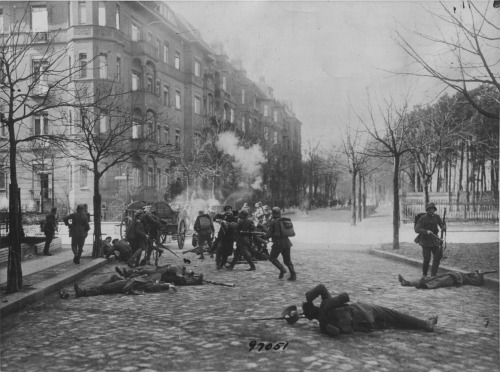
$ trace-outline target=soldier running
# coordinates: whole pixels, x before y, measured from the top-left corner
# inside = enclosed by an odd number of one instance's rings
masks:
[[[251,267],[246,271],[255,271],[256,269],[251,256],[249,249],[251,245],[249,233],[255,230],[255,226],[252,221],[248,219],[249,213],[246,209],[242,209],[239,213],[237,222],[228,224],[234,230],[234,234],[236,242],[236,248],[233,259],[230,265],[227,269],[232,270],[242,255]]]
[[[285,269],[277,259],[280,254],[282,255],[284,264],[288,267],[290,274],[289,281],[296,281],[296,273],[294,269],[294,266],[291,260],[291,250],[292,244],[289,238],[283,234],[280,222],[281,216],[281,209],[278,207],[273,207],[272,212],[272,220],[269,227],[269,231],[267,237],[272,239],[273,242],[270,255],[269,261],[280,270],[279,279],[282,279],[286,271]]]

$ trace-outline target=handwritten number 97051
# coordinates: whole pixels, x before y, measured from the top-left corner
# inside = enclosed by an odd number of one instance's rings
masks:
[[[276,343],[273,347],[273,343],[267,343],[261,342],[257,343],[257,341],[253,340],[248,344],[249,348],[249,352],[250,352],[255,349],[259,352],[263,350],[267,351],[272,350],[273,350],[277,351],[281,349],[283,351],[287,348],[288,344],[288,342],[280,342]]]

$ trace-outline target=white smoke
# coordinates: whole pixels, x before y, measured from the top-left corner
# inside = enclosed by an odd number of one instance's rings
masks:
[[[229,155],[234,157],[233,165],[241,170],[244,177],[250,178],[254,180],[250,185],[253,189],[260,190],[262,185],[261,166],[266,160],[259,144],[255,144],[249,148],[240,145],[239,141],[233,133],[229,132],[225,132],[220,135],[216,144],[217,148]]]

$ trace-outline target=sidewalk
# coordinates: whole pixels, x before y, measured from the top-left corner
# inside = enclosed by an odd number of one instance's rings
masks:
[[[332,213],[330,209],[321,209],[312,211],[307,215],[296,215],[292,217],[297,235],[293,240],[294,245],[300,249],[318,245],[334,249],[355,250],[369,250],[372,254],[414,266],[422,265],[420,261],[390,252],[385,252],[378,249],[382,244],[392,242],[392,208],[384,206],[379,208],[375,214],[360,222],[355,228],[348,223],[328,221],[322,218],[323,214]],[[64,226],[60,226],[59,236],[62,240],[63,249],[53,256],[38,256],[31,260],[22,262],[23,280],[24,290],[7,296],[3,291],[0,297],[0,316],[5,316],[41,299],[48,294],[58,290],[69,284],[82,278],[89,273],[109,262],[105,259],[92,259],[90,255],[92,248],[92,244],[86,244],[81,265],[76,265],[72,262],[73,254],[69,244],[70,240]],[[456,231],[452,234],[454,242],[476,242],[481,241],[498,242],[498,224],[487,224],[481,225],[467,224],[463,226],[457,225],[450,226],[450,231]],[[401,225],[400,234],[400,242],[413,241],[415,235],[412,225]],[[103,235],[108,235],[119,239],[119,233],[115,224],[110,224],[103,225]],[[7,281],[7,268],[3,266],[0,270],[0,287],[4,289]],[[498,280],[485,279],[485,286],[498,289]],[[453,268],[441,267],[440,271],[461,271]],[[325,235],[322,231],[331,231],[334,237]],[[177,246],[171,245],[171,249],[178,251]],[[89,233],[88,241],[91,241],[92,229]],[[185,245],[189,244],[188,238]]]

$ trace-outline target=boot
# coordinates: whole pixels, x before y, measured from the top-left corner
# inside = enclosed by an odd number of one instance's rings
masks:
[[[255,265],[252,259],[252,257],[248,251],[244,251],[243,254],[243,255],[245,259],[248,263],[250,266],[250,268],[245,271],[255,271],[256,269]]]
[[[438,320],[438,315],[431,317],[427,319],[426,320],[426,330],[429,332],[433,332],[436,324],[437,324]]]
[[[86,291],[80,288],[76,282],[74,285],[75,295],[77,298],[81,297],[85,297],[87,295]]]
[[[410,283],[406,280],[399,274],[398,275],[398,279],[402,286],[410,286]]]
[[[280,262],[275,258],[270,258],[269,261],[280,270],[279,279],[281,279],[283,278],[285,273],[286,273],[286,270]]]
[[[424,260],[422,269],[423,271],[423,275],[424,277],[427,276],[429,267],[429,262],[425,262]]]
[[[239,259],[239,255],[235,254],[233,257],[233,259],[229,265],[229,266],[225,268],[228,270],[233,270],[234,268],[234,267]]]
[[[294,269],[294,267],[292,263],[291,263],[287,265],[287,266],[290,272],[290,277],[286,280],[291,281],[296,281],[296,273]]]

